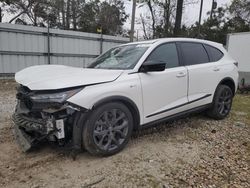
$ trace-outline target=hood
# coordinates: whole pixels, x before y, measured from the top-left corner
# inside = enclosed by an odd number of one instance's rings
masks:
[[[79,68],[67,66],[59,65],[40,65],[38,66],[34,66],[26,68],[20,71],[15,74],[15,79],[18,83],[23,85],[27,87],[32,90],[52,90],[80,86],[95,84],[115,81],[121,74],[124,70],[115,70],[99,69]]]

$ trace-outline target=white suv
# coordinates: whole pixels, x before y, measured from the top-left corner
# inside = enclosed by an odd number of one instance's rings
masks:
[[[221,44],[203,40],[180,38],[167,38],[126,44],[111,49],[99,57],[87,68],[77,68],[59,65],[46,65],[29,67],[15,74],[15,78],[19,85],[17,92],[18,103],[13,118],[15,126],[16,137],[22,149],[26,151],[45,139],[51,141],[56,141],[61,144],[73,143],[73,148],[77,150],[84,148],[92,154],[105,156],[114,154],[123,149],[128,142],[133,131],[146,126],[176,118],[191,112],[205,110],[210,117],[217,119],[223,119],[230,113],[233,97],[237,89],[238,75],[237,63],[231,58]]]

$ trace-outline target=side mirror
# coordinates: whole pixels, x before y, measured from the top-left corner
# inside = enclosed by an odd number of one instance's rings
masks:
[[[139,70],[139,72],[145,72],[143,73],[150,72],[157,72],[164,71],[166,67],[166,64],[164,63],[157,62],[157,63],[153,61],[147,61],[143,63]]]

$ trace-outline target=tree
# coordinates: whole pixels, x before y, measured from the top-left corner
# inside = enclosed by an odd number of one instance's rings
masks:
[[[155,9],[159,8],[158,5],[158,0],[142,0],[141,2],[140,0],[139,8],[144,7],[146,7],[149,12],[150,15],[148,15],[148,11],[145,15],[140,14],[140,23],[142,24],[144,33],[144,38],[155,38],[156,28],[156,11]],[[150,32],[146,30],[151,30],[149,31],[153,33],[151,34],[148,33]],[[148,36],[151,35],[151,37]],[[146,27],[147,24],[147,29]],[[145,17],[147,18],[144,18]]]
[[[9,20],[9,23],[11,23],[21,16],[24,15],[26,16],[33,25],[38,25],[39,19],[44,13],[44,7],[48,5],[48,1],[46,0],[7,0],[6,1],[2,1],[4,2],[4,6],[9,6],[6,4],[10,4],[9,8],[7,10],[8,13],[15,14],[15,16]]]
[[[182,26],[180,16],[179,18],[180,20],[178,24],[177,23],[176,19],[177,11],[177,5],[178,1],[176,0],[145,0],[140,2],[143,4],[138,7],[144,6],[146,7],[148,11],[147,12],[140,15],[140,22],[142,25],[142,29],[144,33],[144,37],[145,39],[150,38],[157,38],[174,36],[178,35],[179,36],[185,33],[182,29]],[[185,0],[187,1],[183,1],[182,9],[181,14],[185,5],[197,3],[197,0]],[[178,25],[178,27],[174,26]],[[178,34],[175,33],[178,32]]]
[[[9,23],[14,23],[31,25],[38,26],[43,26],[43,27],[48,25],[53,28],[57,28],[79,30],[87,32],[92,32],[96,33],[98,27],[102,27],[103,33],[113,35],[122,33],[122,27],[127,18],[123,1],[121,0],[110,0],[109,3],[105,1],[95,0],[91,1],[79,0],[16,0],[9,0],[10,5],[7,5],[7,0],[0,0],[4,5],[9,14],[14,15],[9,21]]]
[[[147,39],[151,39],[150,38],[148,35],[146,27],[147,27],[146,24],[147,24],[144,17],[143,17],[141,13],[140,16],[143,32],[144,34],[144,39],[149,40]]]
[[[229,7],[229,12],[234,16],[232,17],[239,19],[237,20],[241,20],[247,24],[250,24],[250,1],[248,0],[233,0],[231,5]]]
[[[244,14],[241,16],[238,16],[242,14],[229,14],[232,10],[232,6],[234,2],[228,7],[220,7],[215,10],[211,18],[210,17],[204,21],[204,22],[201,26],[201,34],[203,39],[214,41],[221,43],[225,45],[226,43],[227,34],[230,33],[241,32],[245,32],[250,31],[250,25],[246,20],[248,19],[243,19],[242,16],[248,14],[244,10]],[[185,35],[189,37],[197,37],[197,32],[198,26],[197,28],[198,23],[196,23],[196,24],[192,26],[185,31]],[[234,6],[234,11],[239,13],[243,11],[241,6]],[[206,14],[210,15],[210,11]]]
[[[173,34],[173,28],[175,20],[176,4],[176,0],[165,0],[163,1],[159,1],[159,6],[162,7],[163,11],[163,19],[161,25],[161,27],[158,26],[157,29],[157,36],[161,37],[165,37],[172,36]]]
[[[225,44],[226,42],[226,36],[228,32],[228,18],[226,17],[227,9],[222,7],[220,7],[215,11],[214,12],[212,16],[212,19],[209,18],[202,24],[201,29],[202,38],[209,40],[214,41]],[[195,36],[197,35],[196,33]],[[209,13],[208,14],[209,16]]]
[[[151,14],[152,22],[152,28],[153,34],[152,35],[154,39],[155,37],[156,28],[155,23],[155,12],[153,8],[152,1],[151,0],[147,0],[145,1],[148,7]]]
[[[102,2],[100,5],[100,11],[98,15],[97,16],[97,23],[102,29],[103,33],[113,35],[122,33],[122,26],[126,20],[127,18],[127,14],[125,13],[125,9],[123,1],[119,0],[113,0],[113,2],[112,3]]]
[[[114,0],[110,3],[105,2],[101,2],[98,0],[94,1],[92,1],[88,3],[86,3],[82,11],[82,13],[79,19],[79,28],[81,31],[90,32],[96,32],[97,28],[101,27],[102,29],[102,33],[104,34],[108,34],[113,35],[122,33],[122,26],[128,17],[125,11],[124,3],[120,0]]]
[[[228,23],[227,23],[229,30],[229,32],[245,32],[250,31],[250,1],[248,0],[233,0],[231,5],[229,6],[228,10],[231,15],[232,16],[228,19]]]
[[[79,19],[79,30],[87,32],[96,32],[97,26],[97,19],[96,15],[99,14],[99,8],[98,1],[94,1],[87,3],[83,8],[81,15]]]
[[[169,32],[170,27],[170,23],[171,13],[172,13],[175,6],[170,2],[174,2],[170,0],[166,0],[163,2],[159,4],[163,7],[164,11],[164,36],[168,36],[170,31]]]
[[[177,0],[177,4],[176,17],[174,31],[174,35],[177,36],[180,34],[181,26],[182,17],[183,9],[183,0]]]
[[[144,37],[145,39],[150,38],[156,38],[169,36],[173,35],[171,30],[174,19],[174,15],[176,8],[176,0],[152,0],[154,1],[148,0],[144,0],[146,1],[142,1],[141,5],[138,6],[141,7],[143,6],[146,7],[148,11],[147,11],[143,14],[140,15],[140,19],[139,24],[141,22],[144,33]]]

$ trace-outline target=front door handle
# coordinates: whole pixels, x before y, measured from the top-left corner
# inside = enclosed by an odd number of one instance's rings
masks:
[[[186,75],[186,73],[184,72],[180,72],[175,76],[179,78],[181,77],[185,77]]]
[[[218,67],[214,67],[213,70],[217,72],[218,71],[221,69]]]

